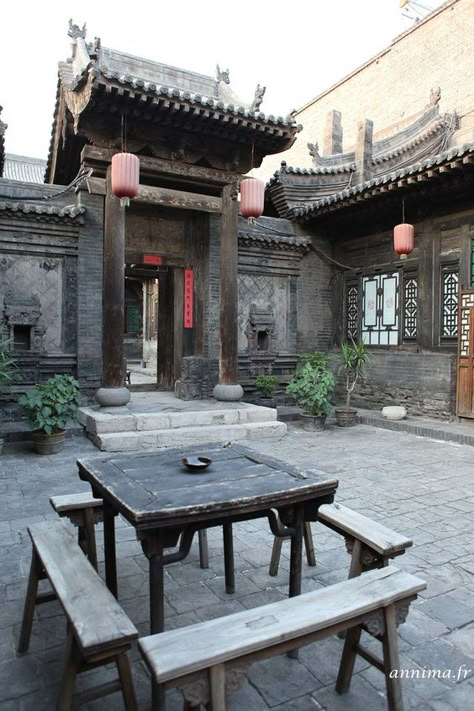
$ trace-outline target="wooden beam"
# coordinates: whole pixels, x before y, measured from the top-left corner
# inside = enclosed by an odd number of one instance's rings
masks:
[[[165,188],[148,186],[139,186],[138,194],[136,198],[137,202],[153,203],[168,207],[214,213],[222,213],[222,199],[218,197],[188,192]]]
[[[139,202],[157,204],[168,207],[214,213],[221,213],[222,209],[222,199],[218,197],[172,189],[144,185],[140,185],[135,201]],[[89,192],[95,194],[102,195],[106,194],[105,180],[101,178],[93,177],[86,179],[87,187]]]
[[[218,185],[222,186],[231,183],[235,178],[235,174],[210,168],[188,164],[175,160],[174,161],[151,157],[139,156],[140,160],[140,166],[142,171],[159,175],[171,175],[175,177],[180,177],[199,182]],[[86,145],[83,150],[81,156],[85,165],[93,167],[98,164],[103,166],[109,164],[113,156],[117,151],[113,149],[103,148]]]

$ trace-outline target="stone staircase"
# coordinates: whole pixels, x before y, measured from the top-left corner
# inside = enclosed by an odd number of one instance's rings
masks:
[[[155,406],[150,405],[150,393],[145,405],[133,401],[142,394],[133,392],[131,404],[126,407],[110,408],[82,407],[79,411],[79,422],[85,429],[87,436],[100,450],[109,452],[136,451],[166,447],[172,447],[197,443],[260,439],[279,438],[287,434],[287,425],[277,420],[277,410],[241,402],[237,403],[227,403],[211,401],[175,401],[175,405],[161,402],[159,396]]]

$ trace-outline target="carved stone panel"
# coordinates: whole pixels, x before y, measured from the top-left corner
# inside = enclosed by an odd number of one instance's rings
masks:
[[[12,338],[14,326],[32,326],[30,349],[62,352],[63,292],[63,262],[61,258],[31,255],[16,260],[4,273],[4,277],[0,282],[0,308],[3,308],[3,317],[11,331]]]
[[[239,301],[238,326],[238,344],[239,352],[244,353],[249,352],[249,334],[252,327],[252,320],[258,319],[258,314],[266,316],[267,324],[262,325],[270,329],[269,338],[270,339],[268,352],[288,352],[289,348],[288,337],[289,309],[289,279],[284,276],[270,276],[246,273],[239,275],[239,286],[238,297]]]

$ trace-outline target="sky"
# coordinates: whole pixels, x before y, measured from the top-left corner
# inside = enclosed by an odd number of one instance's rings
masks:
[[[81,26],[87,24],[87,42],[99,36],[103,46],[214,77],[216,64],[230,71],[230,88],[247,103],[251,102],[257,84],[266,85],[266,93],[260,109],[265,113],[285,116],[303,105],[379,52],[413,23],[403,16],[399,0],[292,0],[241,0],[234,4],[212,0],[140,0],[107,2],[96,0],[83,0],[79,3],[68,0],[18,0],[9,3],[2,15],[2,38],[0,44],[0,104],[4,109],[0,119],[9,125],[5,135],[5,152],[45,159],[48,154],[57,85],[57,63],[70,57],[70,39],[67,35],[69,19]],[[420,0],[420,5],[433,10],[443,4],[443,0]]]

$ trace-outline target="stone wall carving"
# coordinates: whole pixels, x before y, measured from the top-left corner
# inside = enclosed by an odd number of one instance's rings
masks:
[[[3,316],[9,331],[9,338],[14,339],[15,331],[15,326],[25,326],[30,327],[30,350],[37,352],[43,351],[43,342],[45,330],[43,326],[39,323],[41,316],[41,306],[39,297],[36,295],[29,296],[21,293],[16,293],[12,290],[8,290],[5,294],[4,299]]]
[[[268,329],[269,340],[269,348],[265,348],[266,352],[288,352],[288,338],[289,290],[289,279],[284,276],[270,276],[246,273],[240,273],[239,278],[238,296],[239,300],[238,331],[238,345],[240,353],[255,352],[262,350],[255,347],[255,338],[258,338],[258,329],[252,336],[252,319],[261,320],[262,316],[264,320],[261,324],[263,330]]]

